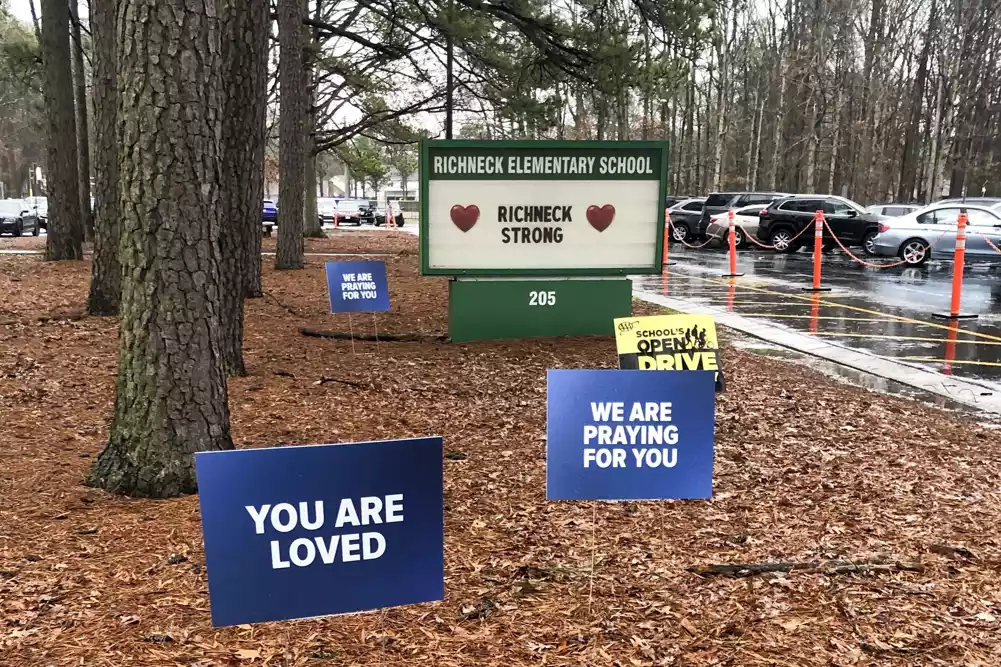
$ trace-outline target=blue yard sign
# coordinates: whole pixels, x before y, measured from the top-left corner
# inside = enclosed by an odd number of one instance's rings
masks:
[[[444,599],[442,438],[434,438],[349,444],[304,446],[197,453],[196,460],[213,626],[219,626],[333,615]]]
[[[549,370],[547,400],[547,497],[551,500],[588,500],[708,499],[712,497],[715,391],[714,371],[649,372],[640,370]]]
[[[383,261],[354,261],[352,262],[326,262],[325,266],[331,313],[371,312],[390,311],[390,304],[386,268]]]

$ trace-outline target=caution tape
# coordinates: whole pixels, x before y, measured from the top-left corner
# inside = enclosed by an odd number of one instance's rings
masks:
[[[749,234],[744,230],[745,238],[761,248],[775,250],[778,248],[774,245],[765,244],[756,239],[753,235]],[[789,240],[790,244],[807,231],[811,227],[808,224]]]
[[[977,230],[971,230],[980,236],[993,250],[999,254],[1001,254],[1001,249],[992,242],[990,240],[987,236]]]
[[[715,238],[707,238],[705,243],[701,243],[698,245],[693,245],[690,243],[685,242],[685,238],[677,238],[673,232],[670,236],[686,247],[691,248],[694,250],[705,247],[717,239]],[[668,222],[671,226],[672,229],[676,228],[674,220],[668,220]]]
[[[838,237],[834,233],[825,219],[824,225],[842,251],[852,259],[870,268],[881,269],[897,267],[908,263],[908,259],[902,259],[896,262],[881,264],[872,263],[860,258],[853,253],[846,247],[842,243]],[[946,232],[942,232],[926,250],[926,252],[930,252],[932,245],[933,247]]]

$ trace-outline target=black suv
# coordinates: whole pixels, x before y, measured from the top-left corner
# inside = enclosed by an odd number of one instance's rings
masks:
[[[878,232],[881,216],[867,211],[859,205],[845,198],[833,196],[800,195],[776,200],[761,212],[759,219],[758,237],[775,248],[776,252],[793,252],[804,246],[812,245],[814,237],[812,232],[804,229],[813,225],[817,210],[823,210],[827,225],[824,229],[825,248],[835,244],[828,227],[845,247],[862,246],[868,254],[872,254],[873,240]]]
[[[704,198],[691,198],[673,204],[668,210],[670,215],[673,228],[669,240],[685,242],[694,236],[698,226],[705,200]]]
[[[697,230],[692,230],[697,238],[704,239],[712,216],[725,212],[731,209],[736,209],[755,204],[767,205],[777,199],[790,196],[786,193],[764,192],[717,192],[709,195],[704,205]]]

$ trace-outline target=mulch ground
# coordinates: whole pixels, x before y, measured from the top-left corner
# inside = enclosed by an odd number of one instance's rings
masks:
[[[525,665],[650,666],[1001,665],[1001,482],[998,432],[957,415],[838,383],[802,366],[731,349],[725,353],[728,391],[718,398],[715,498],[707,502],[549,503],[545,500],[545,370],[557,367],[614,367],[617,357],[610,337],[453,345],[437,339],[447,333],[446,281],[418,276],[416,239],[401,233],[345,233],[306,244],[312,252],[387,252],[393,312],[348,318],[328,315],[321,257],[310,257],[305,271],[275,273],[265,257],[265,297],[248,304],[246,354],[250,376],[229,383],[234,439],[241,448],[441,434],[446,442],[446,601],[344,617],[222,629],[211,628],[197,497],[155,502],[116,497],[81,485],[90,465],[104,445],[113,404],[117,353],[115,319],[82,317],[91,266],[86,262],[44,263],[32,256],[0,256],[0,540],[0,663],[3,667],[234,665],[520,666]],[[701,577],[687,568],[717,563],[830,561],[881,561],[891,565],[871,573],[809,571],[737,577]],[[370,343],[305,338],[298,333],[302,325],[326,330],[419,334],[422,342]],[[895,561],[921,565],[921,572],[893,571]]]

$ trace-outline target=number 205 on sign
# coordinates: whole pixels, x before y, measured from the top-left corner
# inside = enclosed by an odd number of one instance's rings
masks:
[[[530,291],[529,296],[529,306],[556,306],[556,291]]]

